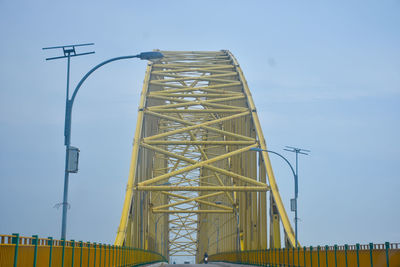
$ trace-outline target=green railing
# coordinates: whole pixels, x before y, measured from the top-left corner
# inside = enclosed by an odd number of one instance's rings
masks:
[[[270,267],[362,267],[400,267],[400,243],[390,243],[386,242],[385,244],[375,244],[371,243],[367,245],[359,245],[361,244],[338,246],[339,245],[329,246],[325,246],[275,249],[257,250],[234,252],[225,252],[209,256],[209,262],[224,262],[240,264],[265,266]]]
[[[20,237],[18,233],[10,235],[0,235],[0,266],[3,267],[95,267],[126,267],[135,266],[157,262],[168,262],[161,254],[154,252],[136,248],[115,246],[106,244],[75,241],[54,240],[53,238],[38,238],[38,236],[26,237]]]

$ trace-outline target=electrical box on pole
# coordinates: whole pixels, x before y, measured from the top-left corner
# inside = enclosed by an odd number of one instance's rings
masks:
[[[69,147],[68,150],[68,162],[67,171],[70,173],[77,173],[78,171],[79,154],[80,150],[78,148],[74,147]]]
[[[293,212],[297,210],[297,203],[296,199],[291,199],[290,202],[291,206],[290,204],[291,208],[291,212],[292,210]]]

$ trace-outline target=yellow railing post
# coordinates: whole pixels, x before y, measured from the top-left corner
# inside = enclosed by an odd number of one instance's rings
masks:
[[[82,267],[83,253],[83,241],[79,241],[80,245],[80,267]]]
[[[75,249],[75,240],[71,240],[72,242],[72,258],[71,263],[72,261],[71,266],[72,267],[74,267],[74,263]]]
[[[91,266],[90,265],[90,253],[91,243],[89,242],[87,242],[87,252],[88,250],[87,255],[88,253],[87,267]]]
[[[62,265],[60,266],[64,267],[65,255],[65,251],[66,241],[65,239],[61,239],[62,245]]]

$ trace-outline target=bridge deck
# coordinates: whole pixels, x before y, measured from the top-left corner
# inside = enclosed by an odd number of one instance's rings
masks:
[[[149,267],[227,267],[231,266],[236,267],[254,267],[254,265],[246,265],[229,263],[219,262],[211,262],[213,263],[203,264],[173,264],[159,263],[148,266]]]

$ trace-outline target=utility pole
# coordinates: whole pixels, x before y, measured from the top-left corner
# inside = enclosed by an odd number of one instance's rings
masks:
[[[291,199],[291,211],[295,211],[295,236],[296,248],[298,244],[298,211],[297,207],[298,189],[298,154],[309,155],[308,153],[312,151],[304,149],[288,146],[284,149],[284,150],[295,153],[296,155],[295,175],[295,186],[294,199]]]

